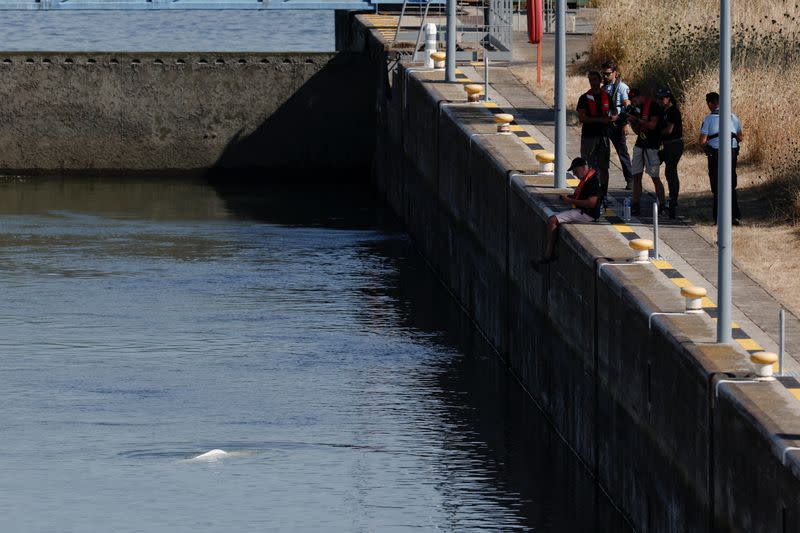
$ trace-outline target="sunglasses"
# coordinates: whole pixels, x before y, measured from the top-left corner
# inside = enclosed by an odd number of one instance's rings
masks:
[[[603,72],[602,74],[607,77],[612,75],[615,72],[613,71],[609,71],[607,72]]]

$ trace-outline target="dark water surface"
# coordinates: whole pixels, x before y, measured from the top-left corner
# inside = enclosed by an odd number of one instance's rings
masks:
[[[0,531],[151,532],[244,531],[466,531],[470,530],[613,531],[602,522],[609,511],[591,481],[419,259],[405,235],[386,225],[365,188],[222,190],[185,180],[38,179],[0,181],[0,379],[2,394],[0,484]],[[216,447],[231,453],[217,461],[186,461]]]

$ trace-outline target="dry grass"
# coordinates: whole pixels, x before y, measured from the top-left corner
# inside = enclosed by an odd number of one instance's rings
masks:
[[[693,143],[703,117],[707,112],[704,101],[704,93],[718,89],[719,57],[718,0],[601,0],[602,7],[597,19],[588,61],[593,66],[610,59],[616,60],[629,81],[647,90],[666,84],[679,96],[688,128],[687,136]],[[784,147],[790,139],[785,130],[795,131],[800,122],[794,103],[799,91],[786,74],[800,66],[800,31],[796,22],[798,15],[794,0],[752,0],[732,3],[733,107],[742,120],[749,140],[743,148],[742,160],[761,164],[774,155],[772,150]],[[636,24],[631,24],[630,12],[648,12],[648,17],[636,17]]]
[[[800,265],[794,254],[800,243],[800,181],[795,169],[800,147],[796,132],[800,132],[800,115],[795,109],[800,98],[800,88],[789,75],[800,65],[800,15],[794,1],[752,0],[732,3],[733,47],[733,108],[742,121],[745,139],[739,161],[739,196],[744,225],[733,229],[734,258],[737,264],[792,311],[800,316]],[[696,145],[702,119],[708,112],[704,94],[718,90],[719,69],[718,52],[718,0],[598,0],[600,7],[589,57],[583,62],[570,64],[567,82],[567,109],[574,110],[579,96],[589,88],[584,73],[610,59],[616,60],[629,83],[647,90],[667,84],[678,97],[683,116],[687,149],[679,165],[681,184],[680,214],[691,219],[697,232],[712,243],[716,238],[716,227],[712,225],[710,194],[705,157]],[[512,68],[519,79],[548,103],[553,104],[553,68],[543,69],[541,86],[536,87],[535,74],[529,67]],[[651,181],[644,179],[645,188],[652,190]],[[648,13],[643,18],[634,13]]]
[[[790,76],[800,65],[800,13],[794,0],[750,0],[746,2],[732,2],[732,107],[742,121],[745,138],[740,156],[738,192],[745,225],[734,229],[733,244],[736,263],[797,314],[800,310],[800,265],[794,253],[800,243],[800,179],[795,169],[799,151],[800,115],[796,110],[800,89]],[[697,140],[702,119],[708,112],[704,97],[707,92],[718,90],[719,70],[719,0],[598,0],[600,8],[587,64],[598,65],[609,59],[617,61],[628,82],[647,91],[663,85],[669,86],[678,97],[684,120],[685,138],[688,150],[678,166],[682,189],[680,211],[695,222],[697,231],[712,243],[717,231],[711,224],[711,203],[705,157],[698,151]],[[647,12],[647,16],[631,16]]]
[[[798,242],[797,227],[783,225],[779,226],[770,225],[768,232],[762,225],[749,225],[733,229],[733,251],[735,264],[769,292],[791,312],[796,316],[800,316],[800,262],[797,261],[792,243]],[[694,229],[710,242],[716,243],[716,226],[700,225]]]

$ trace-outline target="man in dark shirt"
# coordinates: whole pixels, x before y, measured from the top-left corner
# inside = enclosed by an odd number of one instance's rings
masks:
[[[661,144],[661,119],[662,111],[660,107],[652,98],[643,96],[638,89],[630,88],[629,95],[632,105],[636,108],[636,112],[629,114],[628,121],[637,136],[633,152],[632,166],[633,178],[633,195],[631,209],[631,214],[636,216],[640,215],[640,200],[642,192],[642,177],[645,170],[652,178],[660,208],[663,209],[665,196],[664,187],[659,176],[660,162],[658,151]]]
[[[582,156],[573,160],[568,170],[572,172],[580,181],[575,193],[570,195],[559,195],[562,201],[573,206],[574,208],[554,214],[548,217],[546,250],[544,256],[533,264],[537,271],[540,266],[551,262],[555,256],[555,247],[558,229],[561,223],[582,223],[595,222],[600,217],[601,197],[601,188],[598,171],[590,167],[586,160]]]
[[[590,71],[587,76],[590,86],[590,90],[580,96],[577,105],[578,118],[582,125],[580,154],[582,158],[586,159],[591,167],[598,169],[601,189],[601,199],[608,189],[610,153],[610,142],[609,138],[611,125],[617,119],[617,111],[609,95],[603,88],[601,74],[597,71]]]
[[[665,174],[669,192],[668,213],[670,219],[675,219],[680,185],[677,168],[684,149],[682,125],[682,118],[676,102],[669,88],[660,88],[655,95],[660,102],[663,110],[662,119],[662,128],[663,160],[665,164]]]
[[[630,87],[622,80],[616,64],[612,61],[608,61],[603,66],[602,74],[604,79],[604,90],[611,96],[611,105],[615,110],[614,114],[619,115],[630,103],[628,92]],[[613,145],[618,155],[620,164],[626,184],[626,189],[631,189],[632,183],[631,163],[626,136],[627,124],[623,122],[615,122],[610,129],[610,141]]]

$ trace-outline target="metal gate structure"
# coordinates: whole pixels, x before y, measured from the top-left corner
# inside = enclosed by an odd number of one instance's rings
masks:
[[[512,56],[513,34],[513,0],[456,0],[456,36],[457,46],[456,61],[475,61],[485,56],[492,60],[510,60]],[[404,0],[402,5],[395,35],[395,45],[407,45],[415,61],[424,61],[423,52],[420,48],[424,28],[427,22],[436,22],[438,31],[438,41],[443,48],[445,40],[445,0]],[[381,4],[394,4],[395,0],[373,0],[372,4],[377,4],[379,8]]]

